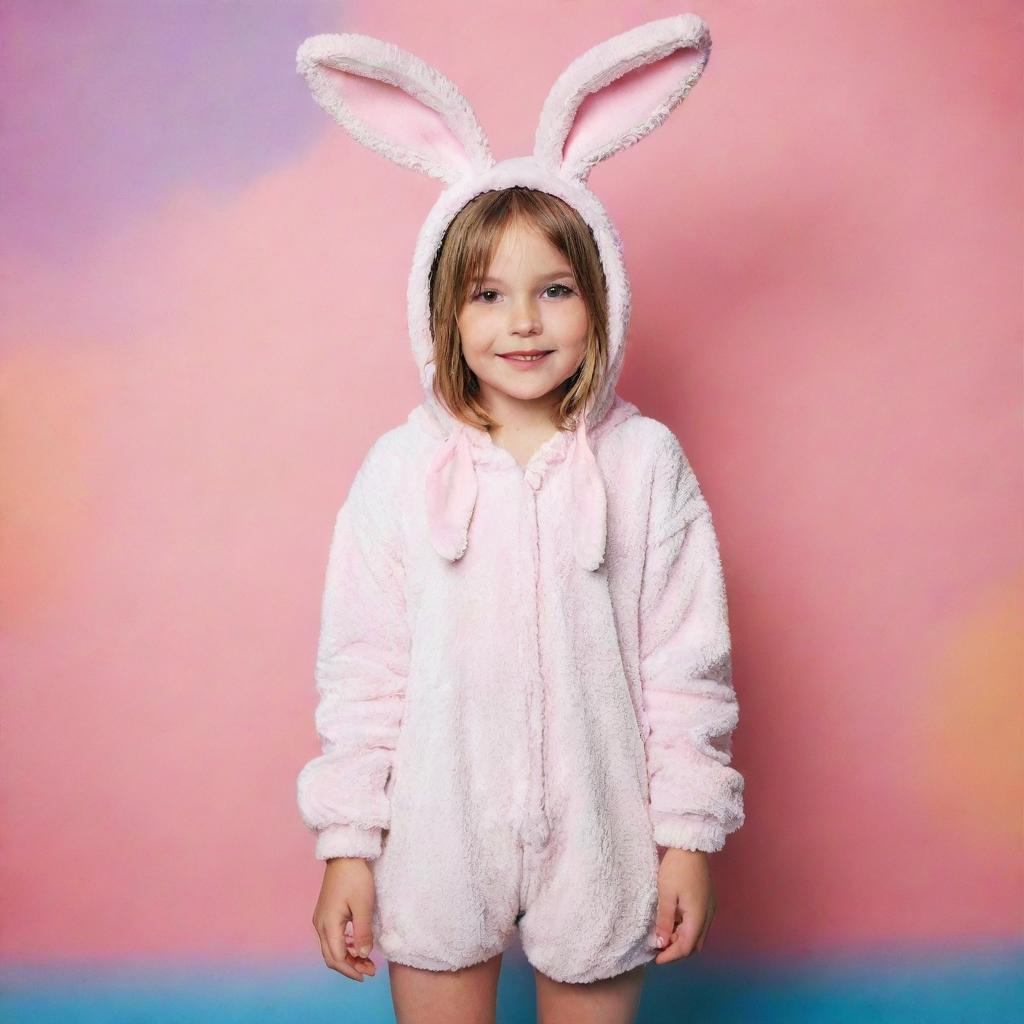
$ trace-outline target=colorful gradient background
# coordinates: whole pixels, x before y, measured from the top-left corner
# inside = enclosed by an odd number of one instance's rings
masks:
[[[297,770],[315,753],[313,655],[330,525],[366,447],[421,399],[406,334],[405,288],[415,235],[440,186],[357,145],[313,102],[293,63],[298,42],[317,31],[361,31],[399,43],[442,69],[471,99],[499,158],[529,151],[539,108],[555,76],[582,50],[641,22],[688,9],[665,3],[576,3],[76,2],[0,2],[2,405],[3,746],[2,952],[4,1021],[391,1021],[386,968],[361,986],[325,968],[310,921],[322,873],[294,804]],[[658,132],[595,170],[590,180],[623,236],[635,314],[621,393],[680,434],[715,510],[730,591],[741,714],[734,763],[746,774],[748,822],[712,860],[719,909],[703,955],[649,971],[640,1021],[1006,1021],[1022,1000],[1022,652],[1021,309],[1024,20],[1018,2],[704,3],[716,47],[702,82]],[[505,956],[499,1020],[531,1020],[532,978],[517,946]]]

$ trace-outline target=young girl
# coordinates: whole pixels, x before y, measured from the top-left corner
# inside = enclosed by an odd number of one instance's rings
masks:
[[[425,391],[424,403],[370,446],[337,516],[329,555],[316,666],[316,726],[324,748],[298,775],[298,803],[326,869],[314,920],[326,964],[356,981],[376,971],[369,952],[376,945],[386,959],[400,1021],[493,1018],[499,964],[516,931],[537,978],[541,1015],[599,1013],[602,1021],[632,1021],[646,962],[665,963],[701,949],[715,909],[707,859],[743,821],[743,778],[731,765],[731,736],[738,719],[722,566],[709,508],[675,434],[614,392],[624,357],[630,302],[619,237],[586,180],[590,167],[649,133],[685,96],[705,67],[711,43],[701,18],[685,15],[648,23],[589,50],[562,73],[543,108],[533,155],[496,162],[469,106],[451,83],[410,53],[363,35],[320,35],[303,42],[297,60],[317,99],[355,138],[384,156],[448,182],[418,237],[408,292],[412,349]]]

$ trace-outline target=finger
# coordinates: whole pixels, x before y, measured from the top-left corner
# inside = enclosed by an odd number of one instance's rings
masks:
[[[662,964],[681,959],[685,955],[684,950],[683,941],[677,934],[673,934],[672,938],[668,946],[659,953],[655,958],[655,963]]]
[[[368,899],[358,899],[351,902],[352,944],[356,956],[365,959],[369,957],[373,947],[372,918],[373,902]]]
[[[655,963],[664,963],[679,959],[689,955],[692,951],[697,938],[696,927],[692,924],[688,924],[684,915],[684,921],[674,932],[668,945],[655,959]]]
[[[326,937],[322,932],[318,932],[320,939],[322,955],[325,963],[327,966],[355,980],[362,981],[363,979],[349,962],[347,958],[339,962],[332,956]]]
[[[667,947],[670,942],[676,918],[677,900],[675,894],[667,892],[659,893],[659,897],[655,922],[656,940],[660,948]]]
[[[362,981],[364,976],[355,969],[354,959],[345,951],[344,936],[344,929],[348,919],[348,912],[347,908],[336,917],[324,921],[319,931],[325,961],[328,966],[355,980]]]
[[[363,975],[367,975],[374,976],[376,972],[376,966],[372,960],[368,958],[359,956],[352,944],[351,935],[346,935],[345,938],[346,947],[345,952],[345,962]]]
[[[376,974],[376,966],[370,958],[374,942],[372,928],[373,895],[366,901],[351,901],[350,906],[352,911],[351,934],[346,937],[350,957],[358,970],[372,976]]]
[[[374,976],[376,972],[376,966],[371,958],[359,956],[352,941],[351,936],[346,936],[346,960],[362,973]]]
[[[345,960],[344,933],[346,924],[349,919],[349,908],[345,907],[338,912],[332,914],[322,922],[322,931],[331,959],[336,962],[341,962]]]

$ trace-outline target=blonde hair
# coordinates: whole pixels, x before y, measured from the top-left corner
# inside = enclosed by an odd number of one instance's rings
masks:
[[[449,224],[434,260],[430,275],[430,313],[435,371],[432,391],[454,416],[469,425],[487,429],[497,424],[478,401],[478,380],[464,359],[457,318],[472,288],[484,277],[505,230],[513,225],[532,226],[567,259],[588,314],[589,327],[585,355],[580,367],[566,382],[566,391],[555,414],[558,429],[565,429],[586,406],[588,399],[599,390],[607,370],[607,292],[604,271],[592,231],[576,210],[556,196],[520,185],[481,193],[468,202]]]

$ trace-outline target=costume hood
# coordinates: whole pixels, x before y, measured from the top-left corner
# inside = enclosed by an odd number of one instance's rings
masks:
[[[393,44],[362,34],[319,34],[306,39],[297,51],[297,69],[306,79],[317,102],[357,141],[396,163],[438,179],[445,185],[418,234],[407,293],[411,346],[427,400],[413,414],[441,442],[427,471],[425,500],[432,542],[439,553],[453,562],[465,553],[477,491],[477,462],[511,455],[495,446],[488,432],[461,422],[434,396],[429,300],[429,273],[447,227],[466,203],[482,192],[520,185],[553,194],[572,206],[593,230],[608,288],[608,367],[604,382],[570,431],[563,431],[545,443],[526,470],[530,486],[538,487],[543,465],[564,457],[570,459],[577,562],[590,571],[602,565],[606,538],[606,495],[604,483],[590,440],[638,410],[614,393],[623,363],[630,313],[630,292],[619,235],[586,181],[594,165],[639,141],[661,124],[699,79],[709,58],[711,42],[706,22],[692,13],[648,22],[594,46],[570,63],[552,86],[541,111],[532,154],[495,161],[481,124],[457,87],[425,61]]]

